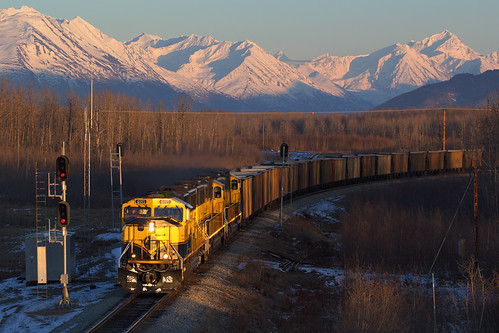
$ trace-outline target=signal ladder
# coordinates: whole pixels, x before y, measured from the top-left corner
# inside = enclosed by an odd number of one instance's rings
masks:
[[[36,183],[35,200],[35,208],[36,238],[37,254],[46,249],[47,239],[47,229],[46,219],[42,217],[42,210],[45,210],[47,202],[47,173],[36,170],[35,179]],[[48,286],[46,276],[38,276],[37,281],[37,300],[48,300]],[[37,270],[38,268],[38,259],[37,261]]]
[[[123,203],[122,175],[122,166],[121,159],[123,155],[123,148],[121,142],[117,146],[116,152],[110,152],[110,175],[112,202],[111,212],[112,214],[112,224],[113,230],[115,227],[115,218],[118,217],[118,221],[122,220],[121,219],[121,207]]]
[[[56,239],[56,230],[50,228],[50,218],[47,217],[47,198],[53,198],[60,197],[57,192],[59,184],[56,182],[55,173],[45,172],[40,172],[36,167],[35,176],[35,222],[36,226],[35,233],[36,233],[37,259],[37,271],[39,265],[38,258],[45,260],[46,256],[45,256],[48,243]],[[48,287],[46,271],[46,262],[44,265],[45,273],[38,274],[37,283],[37,300],[48,300]]]

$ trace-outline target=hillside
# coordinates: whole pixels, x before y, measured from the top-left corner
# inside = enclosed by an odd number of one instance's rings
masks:
[[[376,107],[375,109],[396,109],[417,108],[440,107],[477,107],[486,105],[488,100],[492,99],[496,100],[499,95],[499,70],[489,70],[479,75],[465,74],[458,74],[448,81],[427,85],[410,92],[398,96]]]

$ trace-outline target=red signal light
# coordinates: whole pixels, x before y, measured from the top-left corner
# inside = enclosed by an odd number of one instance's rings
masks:
[[[68,176],[69,168],[69,160],[67,156],[63,155],[62,155],[57,158],[56,163],[56,171],[57,179],[61,181],[63,181],[67,180]]]
[[[70,208],[69,204],[65,201],[58,202],[57,220],[59,226],[61,227],[65,227],[69,225],[70,219]]]

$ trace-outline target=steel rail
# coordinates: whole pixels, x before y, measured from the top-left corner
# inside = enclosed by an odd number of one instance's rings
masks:
[[[151,298],[140,304],[140,298],[146,294],[136,293],[130,295],[120,304],[106,316],[91,328],[86,333],[107,332],[128,332],[132,326],[134,326],[138,320],[141,321],[144,315],[140,315],[139,320],[132,318],[132,322],[124,327],[119,325],[124,323],[124,321],[119,319],[125,314],[133,312],[136,312],[139,306],[147,307],[146,313],[156,304],[160,301]],[[149,301],[152,305],[148,305]],[[155,293],[154,296],[158,296]]]

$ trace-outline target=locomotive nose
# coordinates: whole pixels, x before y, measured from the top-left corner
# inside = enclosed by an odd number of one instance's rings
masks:
[[[145,272],[143,276],[143,281],[147,284],[152,284],[156,282],[157,278],[156,274],[153,272]]]

